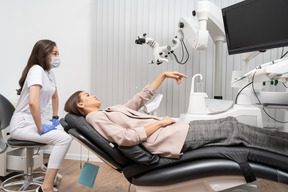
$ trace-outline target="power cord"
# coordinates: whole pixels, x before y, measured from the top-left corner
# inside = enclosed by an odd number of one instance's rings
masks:
[[[288,121],[281,121],[276,119],[270,115],[268,113],[265,109],[265,108],[260,100],[257,95],[254,87],[254,78],[257,71],[256,70],[253,74],[252,78],[252,82],[249,83],[242,88],[238,93],[235,99],[235,104],[237,104],[237,101],[240,94],[245,88],[252,84],[252,89],[255,96],[259,103],[259,104],[263,106],[262,108],[266,115],[270,118],[279,123],[288,123]],[[285,57],[288,53],[288,51],[285,52],[285,54],[283,54],[284,50],[284,47],[283,47],[281,55],[281,58]],[[285,88],[288,88],[288,87],[283,81],[282,83]]]
[[[251,81],[252,85],[252,89],[257,100],[258,100],[259,104],[263,106],[262,108],[266,115],[270,118],[279,123],[288,123],[288,121],[284,122],[286,121],[282,121],[278,120],[275,118],[269,115],[267,111],[265,109],[262,103],[258,97],[255,90],[254,85],[254,77],[257,71],[256,70],[253,74],[252,79],[252,83]]]
[[[245,88],[252,84],[252,82],[249,83],[242,88],[238,93],[235,99],[235,104],[237,104],[237,101],[240,94]]]
[[[285,88],[288,88],[288,87],[283,81],[282,83]]]
[[[284,48],[283,46],[281,55],[280,59],[286,56],[288,52],[287,50],[285,53],[286,54],[283,54],[284,50]]]

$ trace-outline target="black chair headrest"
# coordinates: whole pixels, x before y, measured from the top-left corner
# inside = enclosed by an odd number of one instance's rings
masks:
[[[9,126],[10,122],[11,119],[15,110],[14,106],[11,103],[11,102],[2,95],[0,93],[0,130],[1,130]]]
[[[111,144],[111,143],[98,133],[86,120],[83,116],[79,116],[74,114],[67,114],[64,120],[63,118],[60,122],[66,132],[68,132],[70,128],[71,129],[75,129],[82,133],[85,137],[91,141],[91,143],[92,143],[101,148],[107,153],[117,162],[122,165],[124,165],[131,160],[126,157],[120,152],[115,144],[114,143],[114,148]]]

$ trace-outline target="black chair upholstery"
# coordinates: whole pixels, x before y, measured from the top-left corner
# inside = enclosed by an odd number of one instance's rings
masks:
[[[9,100],[7,100],[4,96],[0,94],[0,154],[6,151],[7,148],[7,144],[3,137],[2,132],[2,130],[8,127],[10,123],[10,121],[13,115],[15,109],[13,105],[11,104]]]
[[[179,159],[164,158],[159,156],[151,158],[153,155],[148,152],[141,146],[134,147],[129,147],[125,149],[114,144],[114,147],[96,131],[91,125],[86,122],[85,118],[72,114],[68,114],[60,121],[66,131],[85,145],[93,152],[106,162],[113,165],[116,170],[123,173],[128,181],[135,185],[142,186],[164,186],[206,177],[215,176],[225,176],[229,175],[244,176],[247,182],[252,182],[257,178],[265,179],[285,184],[288,184],[288,157],[266,151],[241,146],[225,147],[206,147],[184,153]],[[133,154],[138,154],[134,156],[129,155],[129,151]]]
[[[17,148],[19,147],[22,148],[30,147],[31,148],[44,146],[47,144],[43,143],[34,142],[32,141],[18,140],[11,137],[7,140],[7,142],[9,145],[9,146]]]
[[[14,112],[15,108],[14,107],[9,100],[7,100],[4,96],[0,94],[0,130],[1,130],[8,127],[10,123],[10,121]]]
[[[44,177],[45,176],[34,178],[33,179],[33,174],[45,174],[45,172],[33,172],[34,159],[33,158],[34,152],[34,148],[37,147],[45,146],[46,144],[29,141],[27,141],[17,140],[10,137],[7,141],[7,142],[3,140],[2,133],[0,132],[0,153],[5,151],[8,145],[13,148],[26,148],[26,170],[23,170],[25,174],[20,174],[9,178],[4,181],[1,185],[1,188],[5,191],[11,191],[8,187],[15,186],[20,186],[18,190],[19,191],[33,191],[36,189],[32,190],[26,190],[30,185],[34,185],[38,186],[42,185],[41,179],[42,181]],[[11,119],[15,110],[14,106],[12,105],[10,101],[0,94],[0,131],[5,128],[9,126]],[[23,176],[25,178],[22,180]],[[19,179],[20,177],[20,182],[17,178]],[[5,146],[5,150],[4,148],[3,146]]]

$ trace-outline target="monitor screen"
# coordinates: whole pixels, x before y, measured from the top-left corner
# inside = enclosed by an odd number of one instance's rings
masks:
[[[233,54],[254,51],[263,51],[267,49],[288,46],[288,0],[247,0],[227,7],[222,9],[223,18],[226,37],[228,49],[229,54]]]

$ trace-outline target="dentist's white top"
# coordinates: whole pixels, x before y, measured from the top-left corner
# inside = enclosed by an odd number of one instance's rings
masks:
[[[53,71],[48,72],[44,71],[42,67],[38,65],[34,65],[29,71],[25,80],[19,100],[16,108],[10,123],[10,132],[12,132],[16,129],[18,128],[22,128],[25,123],[25,126],[34,125],[36,129],[37,129],[29,107],[29,90],[30,86],[35,85],[40,85],[41,87],[40,92],[40,96],[39,100],[40,104],[41,119],[43,122],[44,118],[44,113],[48,103],[53,95],[55,91],[56,85],[55,77]]]

